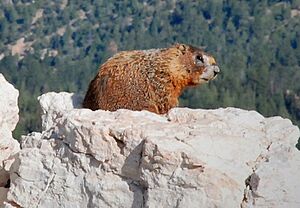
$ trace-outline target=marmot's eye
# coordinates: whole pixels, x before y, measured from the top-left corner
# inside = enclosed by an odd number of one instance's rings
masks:
[[[196,55],[195,60],[196,65],[202,65],[204,62],[203,57],[200,55]]]

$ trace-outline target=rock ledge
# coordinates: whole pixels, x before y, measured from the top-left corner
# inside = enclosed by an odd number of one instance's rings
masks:
[[[293,207],[300,207],[300,152],[295,148],[299,135],[299,129],[288,120],[280,117],[265,118],[256,112],[232,108],[209,110],[178,108],[172,109],[165,117],[145,111],[139,112],[124,110],[113,112],[99,110],[94,112],[87,109],[76,109],[81,98],[71,93],[48,93],[39,97],[43,113],[43,132],[22,136],[21,149],[14,157],[14,161],[9,169],[10,187],[4,199],[3,207],[154,207]]]

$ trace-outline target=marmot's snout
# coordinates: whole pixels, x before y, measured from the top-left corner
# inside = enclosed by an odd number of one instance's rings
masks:
[[[213,78],[215,78],[220,72],[220,68],[216,65],[214,65],[210,67],[212,67],[211,71],[212,69],[214,74]]]
[[[205,63],[205,68],[203,72],[200,77],[200,80],[207,82],[216,78],[216,76],[220,73],[220,69],[217,65],[215,59],[211,56],[207,55],[203,55],[204,65]]]

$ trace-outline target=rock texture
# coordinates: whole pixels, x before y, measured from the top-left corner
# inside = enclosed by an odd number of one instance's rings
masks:
[[[14,140],[12,136],[12,132],[15,128],[19,118],[18,115],[18,108],[17,104],[18,96],[18,91],[10,84],[5,80],[4,76],[0,72],[0,204],[2,204],[8,190],[8,183],[9,175],[8,171],[13,160],[11,156],[20,150],[19,143],[15,140]]]
[[[22,150],[18,152],[10,169],[10,187],[3,207],[150,207],[261,207],[300,207],[300,152],[295,148],[299,135],[299,129],[288,120],[279,117],[265,118],[256,112],[231,108],[212,110],[194,110],[181,108],[173,109],[165,117],[145,111],[139,112],[124,110],[112,112],[98,110],[94,112],[87,109],[76,109],[80,100],[76,95],[65,93],[48,93],[39,98],[43,112],[43,132],[31,134],[23,137],[21,142]]]

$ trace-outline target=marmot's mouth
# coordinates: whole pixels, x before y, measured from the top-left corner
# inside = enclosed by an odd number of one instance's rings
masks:
[[[209,65],[211,66],[207,66],[205,70],[201,76],[200,79],[205,82],[209,82],[209,81],[214,79],[218,76],[217,75],[220,71],[219,67],[215,65]]]

